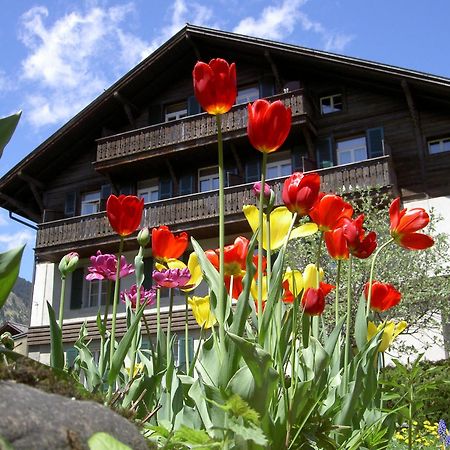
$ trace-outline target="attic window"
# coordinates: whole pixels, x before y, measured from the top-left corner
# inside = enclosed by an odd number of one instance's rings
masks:
[[[324,97],[321,97],[320,100],[321,114],[324,115],[337,112],[341,112],[343,109],[343,103],[342,94],[336,94]]]
[[[449,152],[450,150],[450,137],[445,137],[445,138],[430,140],[428,142],[428,148],[429,154],[436,154],[440,153]]]

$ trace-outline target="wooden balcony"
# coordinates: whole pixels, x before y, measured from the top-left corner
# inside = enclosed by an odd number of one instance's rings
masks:
[[[36,250],[38,257],[55,260],[70,250],[82,251],[83,247],[90,250],[113,243],[117,245],[117,238],[110,226],[104,212],[40,224],[37,235]],[[146,204],[141,226],[156,227],[163,224],[170,226],[173,231],[189,231],[196,237],[212,237],[217,234],[218,214],[218,190],[168,199]],[[320,174],[322,190],[328,192],[352,193],[364,188],[379,187],[395,189],[396,184],[390,158],[385,156],[356,163],[316,170]],[[225,188],[225,215],[227,226],[227,232],[234,233],[249,231],[243,224],[245,220],[242,211],[243,205],[255,203],[255,197],[252,190],[253,183]],[[277,204],[281,204],[281,194],[284,178],[269,180],[276,194]],[[133,236],[129,241],[135,241]]]
[[[168,151],[179,151],[199,145],[204,145],[216,141],[217,137],[216,118],[206,113],[203,113],[174,121],[163,123],[103,138],[97,140],[97,158],[95,164],[96,169],[100,170],[115,167],[119,164],[139,160],[164,154]],[[242,104],[234,107],[227,113],[223,115],[222,123],[223,139],[227,140],[245,135],[247,126],[247,104]],[[309,123],[308,114],[309,106],[302,89],[271,97],[271,101],[278,99],[291,108],[293,124]]]

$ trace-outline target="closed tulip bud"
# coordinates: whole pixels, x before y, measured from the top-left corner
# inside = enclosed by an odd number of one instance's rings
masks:
[[[71,273],[75,270],[77,266],[79,261],[79,257],[78,253],[74,252],[69,252],[71,253],[64,255],[59,264],[59,269],[61,276],[62,280],[63,278],[64,280],[67,275],[67,274]]]
[[[146,247],[150,241],[150,232],[148,228],[149,227],[145,227],[141,229],[138,234],[137,239],[138,242],[141,247]]]

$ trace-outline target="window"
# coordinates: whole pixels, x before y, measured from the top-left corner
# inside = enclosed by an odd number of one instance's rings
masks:
[[[102,305],[106,305],[107,295],[107,288],[108,280],[92,280],[86,282],[87,286],[87,295],[85,307],[89,308],[90,307],[98,307]]]
[[[292,172],[292,164],[290,159],[285,160],[267,163],[267,179],[277,178],[279,177],[290,176]]]
[[[187,109],[187,105],[186,102],[181,102],[175,104],[167,105],[165,109],[165,121],[167,122],[177,120],[186,117],[188,113]]]
[[[449,152],[450,150],[450,137],[446,137],[446,138],[428,141],[428,148],[429,154],[436,154],[440,153]]]
[[[236,100],[236,104],[250,103],[259,98],[259,90],[258,86],[254,85],[255,86],[249,86],[238,89]]]
[[[351,163],[367,159],[367,150],[366,137],[364,136],[349,139],[337,141],[336,154],[337,152],[337,161],[338,165]]]
[[[149,180],[146,180],[138,182],[137,187],[137,196],[144,199],[144,203],[148,203],[153,202],[159,200],[159,184],[157,179],[153,179]]]
[[[81,206],[81,215],[93,214],[100,211],[100,202],[101,198],[100,191],[96,191],[94,192],[86,193],[82,195]]]
[[[219,187],[219,182],[218,165],[210,167],[199,169],[198,176],[198,188],[199,192],[204,192],[213,190],[217,190]]]
[[[342,111],[343,107],[342,94],[335,94],[330,96],[322,97],[320,99],[321,114],[324,115],[328,114]]]

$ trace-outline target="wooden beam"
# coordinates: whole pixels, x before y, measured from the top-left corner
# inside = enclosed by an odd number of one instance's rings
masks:
[[[26,207],[21,203],[15,199],[5,194],[0,192],[0,197],[11,205],[15,207],[19,210],[23,212],[25,216],[30,218],[33,222],[40,223],[41,221],[41,217],[33,211],[30,209]]]
[[[303,135],[304,135],[308,150],[308,155],[311,160],[315,162],[316,162],[316,155],[315,148],[309,128],[306,126],[302,126],[301,128]]]
[[[179,191],[179,187],[177,178],[174,170],[169,158],[166,158],[165,161],[166,165],[168,169],[174,186],[174,190],[177,195]]]
[[[21,170],[18,172],[18,176],[29,183],[31,183],[33,184],[38,188],[42,190],[45,188],[45,184],[31,176],[25,173]]]
[[[200,52],[198,48],[194,42],[191,35],[188,33],[186,33],[186,39],[191,46],[198,61],[201,61],[201,56]]]
[[[404,78],[401,82],[401,86],[405,96],[407,103],[409,112],[413,126],[419,160],[421,176],[421,180],[424,192],[426,192],[426,188],[427,184],[426,179],[426,173],[424,159],[425,152],[422,129],[421,128],[420,117],[413,98],[408,82]]]
[[[38,190],[38,185],[43,187],[43,184],[31,177],[25,174],[21,171],[19,171],[18,174],[19,178],[23,179],[28,185],[36,201],[40,210],[41,214],[44,212],[44,204],[42,199],[42,195]]]
[[[273,60],[269,51],[265,49],[264,54],[270,65],[275,79],[276,87],[276,93],[281,93],[282,89],[282,85],[277,66],[276,65]]]
[[[135,119],[133,115],[132,109],[137,110],[138,112],[138,108],[132,103],[127,99],[121,95],[118,91],[113,92],[113,96],[123,107],[126,115],[130,124],[130,125],[135,126]]]

